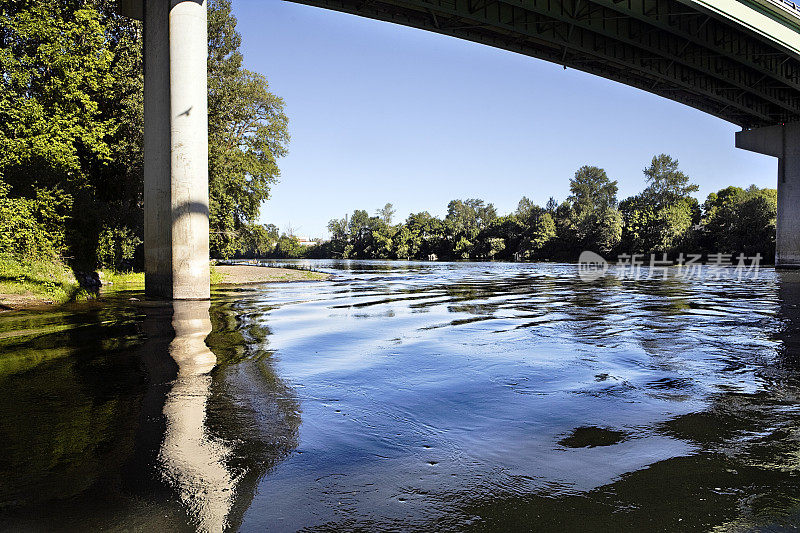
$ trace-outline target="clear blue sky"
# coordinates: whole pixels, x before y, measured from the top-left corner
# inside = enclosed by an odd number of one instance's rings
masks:
[[[523,194],[543,205],[551,195],[560,201],[568,195],[569,178],[584,163],[600,166],[619,182],[620,200],[643,189],[642,170],[655,154],[665,152],[679,159],[681,166],[701,188],[700,197],[728,185],[776,187],[777,160],[733,148],[736,126],[676,103],[610,81],[525,56],[406,27],[277,0],[233,0],[247,68],[267,75],[272,91],[285,98],[292,137],[289,156],[281,161],[282,177],[262,211],[262,221],[274,223],[284,231],[290,223],[300,236],[327,237],[327,222],[359,208],[373,212],[387,202],[395,204],[398,219],[423,210],[442,216],[450,199],[476,197],[495,204],[501,214],[512,211]]]

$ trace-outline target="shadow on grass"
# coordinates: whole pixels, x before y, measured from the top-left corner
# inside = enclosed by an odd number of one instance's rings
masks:
[[[0,275],[0,294],[17,297],[25,301],[29,300],[32,305],[39,304],[60,305],[97,298],[100,290],[84,286],[77,281],[73,283],[65,282],[44,281],[24,276],[6,276]],[[18,307],[9,305],[0,302],[0,310],[11,310]]]

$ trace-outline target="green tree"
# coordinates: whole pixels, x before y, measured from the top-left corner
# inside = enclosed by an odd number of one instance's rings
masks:
[[[774,256],[775,225],[777,212],[777,191],[773,189],[760,189],[753,185],[746,190],[731,186],[709,195],[703,206],[703,241],[708,252],[715,253],[745,253],[751,256],[760,252],[766,259]]]
[[[334,258],[346,258],[350,257],[350,250],[351,248],[349,230],[349,218],[347,215],[341,219],[332,219],[328,224],[328,230],[331,236],[329,249],[331,254]]]
[[[575,174],[570,183],[571,194],[567,201],[568,207],[562,210],[560,215],[567,218],[561,226],[560,238],[566,249],[570,249],[574,252],[588,249],[606,253],[615,248],[620,241],[622,230],[622,220],[617,208],[617,182],[610,180],[604,170],[593,166],[583,166]]]
[[[277,242],[275,248],[275,255],[280,258],[297,258],[302,257],[304,250],[297,237],[291,236],[284,233],[280,237]]]
[[[448,254],[445,250],[446,244],[445,226],[442,220],[426,212],[414,213],[410,214],[405,222],[405,226],[411,234],[409,241],[409,252],[410,256],[420,259],[426,259],[431,255],[443,256]]]
[[[7,197],[34,199],[47,214],[54,249],[60,253],[70,253],[80,265],[93,268],[96,264],[98,246],[108,247],[111,238],[129,260],[134,252],[123,240],[141,232],[141,28],[138,23],[123,19],[113,12],[114,3],[85,1],[19,1],[0,3],[0,178],[11,186]]]
[[[113,117],[118,125],[109,137],[110,157],[105,164],[92,166],[89,171],[91,194],[88,203],[85,195],[77,198],[77,208],[83,211],[75,226],[76,232],[85,236],[86,262],[91,262],[91,251],[97,230],[99,236],[97,256],[99,262],[104,242],[110,242],[119,252],[117,264],[126,269],[134,265],[135,251],[141,245],[143,236],[143,132],[144,128],[143,103],[144,80],[143,63],[143,36],[141,23],[119,16],[114,2],[98,1],[94,3],[100,13],[105,35],[113,54],[111,66],[112,86],[102,96],[100,108],[104,116]],[[95,216],[87,216],[87,211]]]
[[[648,186],[642,193],[626,200],[620,204],[624,226],[622,239],[624,248],[628,251],[641,253],[664,252],[672,250],[690,239],[692,227],[700,221],[700,209],[697,200],[690,195],[699,188],[690,182],[689,177],[678,169],[678,161],[665,154],[653,157],[651,165],[644,170]]]
[[[620,204],[620,211],[622,215],[623,223],[622,246],[626,251],[634,253],[644,253],[662,249],[663,241],[661,234],[661,224],[657,212],[657,208],[648,201],[643,195],[640,194],[623,200]]]
[[[616,181],[611,181],[603,169],[592,166],[582,166],[570,181],[570,188],[571,194],[568,199],[572,204],[579,216],[584,214],[616,207],[618,186]]]
[[[690,178],[679,169],[679,161],[666,154],[661,154],[653,157],[650,165],[643,172],[649,185],[642,194],[658,207],[669,206],[680,202],[699,190],[697,185],[690,183]]]
[[[93,5],[74,6],[71,2],[17,2],[0,3],[0,88],[0,171],[5,179],[15,187],[70,182],[79,186],[87,178],[84,158],[100,162],[108,161],[111,152],[107,137],[118,125],[114,119],[102,115],[99,102],[102,94],[113,85],[112,66],[113,54],[106,39],[100,15]]]
[[[596,249],[604,253],[607,253],[615,249],[621,240],[623,228],[623,221],[622,216],[619,210],[615,208],[609,208],[603,210],[597,214],[596,221],[596,228],[592,235],[592,240]]]
[[[100,233],[96,256],[97,256],[97,266],[104,268],[110,268],[118,271],[127,270],[131,270],[133,266],[132,261],[136,249],[143,241],[128,228],[124,226],[115,227],[111,226],[104,226]]]
[[[208,77],[209,93],[209,160],[211,248],[213,256],[230,257],[239,247],[242,233],[247,224],[258,219],[262,203],[269,198],[270,188],[280,176],[278,159],[286,154],[289,140],[288,119],[284,112],[284,101],[270,92],[266,77],[242,68],[243,58],[240,51],[241,37],[236,28],[237,21],[233,15],[230,0],[212,0],[209,5],[208,21],[209,35]]]
[[[372,248],[373,240],[372,225],[367,211],[363,210],[355,210],[349,219],[348,232],[352,246],[352,250],[349,257],[360,258],[369,258],[369,253]]]
[[[522,233],[516,247],[521,256],[526,259],[531,259],[541,252],[550,241],[556,237],[556,226],[554,218],[557,209],[556,200],[550,197],[546,208],[539,207],[524,196],[518,205],[515,215],[522,229]]]
[[[374,244],[374,248],[370,256],[377,259],[389,259],[395,256],[393,241],[397,231],[396,227],[386,224],[383,218],[377,218],[373,221],[372,239]]]
[[[486,205],[482,199],[469,199],[464,201],[460,200],[453,200],[448,205],[448,213],[444,221],[450,240],[453,244],[452,253],[456,258],[467,259],[474,253],[473,249],[479,233],[493,220],[497,217],[496,209],[491,203]]]
[[[556,226],[551,212],[544,212],[538,216],[535,223],[531,228],[531,232],[529,241],[530,245],[530,250],[535,253],[542,249],[556,237]]]
[[[518,219],[522,221],[527,220],[531,217],[533,213],[541,209],[528,198],[525,196],[523,196],[518,203],[518,205],[514,214]]]
[[[525,233],[525,225],[518,215],[516,213],[495,218],[478,234],[476,252],[477,257],[486,257],[503,260],[513,259],[516,252],[520,251]],[[502,247],[500,243],[496,239],[502,241]]]
[[[469,259],[470,255],[473,251],[473,243],[466,238],[462,235],[454,245],[452,255],[460,259]]]
[[[497,254],[505,250],[506,246],[504,239],[497,237],[492,237],[487,239],[487,256],[493,260]]]
[[[384,207],[378,210],[376,214],[387,226],[392,224],[392,220],[394,215],[396,211],[391,203],[386,203]]]
[[[401,225],[397,231],[393,242],[394,246],[394,254],[397,259],[409,259],[413,257],[418,253],[419,247],[418,234],[416,235],[411,231],[407,225]]]
[[[250,224],[244,228],[240,250],[240,255],[249,258],[262,258],[272,254],[279,238],[279,231],[276,225],[270,224]]]
[[[0,183],[0,255],[12,255],[27,259],[31,258],[46,259],[54,258],[58,251],[58,247],[52,234],[41,220],[40,211],[35,200],[24,198],[11,198],[7,197],[8,187]]]

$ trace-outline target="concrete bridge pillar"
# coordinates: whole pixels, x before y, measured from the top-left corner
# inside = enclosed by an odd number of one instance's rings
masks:
[[[784,268],[800,268],[800,122],[773,126],[742,131],[736,134],[736,147],[779,158],[778,173],[778,204],[776,228],[776,266]]]
[[[184,300],[210,298],[208,196],[207,29],[207,6],[205,0],[148,0],[143,6],[145,42],[145,100],[144,181],[146,293],[150,296]]]

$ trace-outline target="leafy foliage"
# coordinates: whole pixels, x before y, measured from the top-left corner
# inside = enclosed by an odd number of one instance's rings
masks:
[[[125,222],[141,233],[141,136],[142,92],[141,29],[138,23],[120,18],[114,12],[112,3],[92,0],[46,2],[31,0],[3,3],[0,7],[0,143],[0,178],[9,185],[8,198],[35,200],[38,215],[55,253],[70,255],[79,266],[94,267],[101,228]],[[39,252],[31,248],[15,251],[31,255]]]
[[[622,228],[621,216],[617,210],[617,182],[610,180],[604,170],[593,166],[584,166],[577,171],[570,184],[571,196],[567,199],[568,209],[561,210],[566,219],[562,224],[562,249],[575,251],[593,249],[600,252],[610,252],[620,243]]]
[[[620,206],[624,224],[623,241],[627,250],[649,252],[653,251],[668,252],[687,242],[690,238],[693,227],[700,222],[700,211],[698,201],[690,195],[698,190],[697,185],[691,184],[688,176],[678,169],[678,161],[663,153],[653,158],[651,165],[643,170],[649,186],[637,196],[624,200]]]
[[[275,256],[279,258],[290,258],[302,256],[302,246],[296,237],[283,234],[278,240],[275,247]]]
[[[762,189],[752,186],[745,190],[737,187],[728,187],[710,195],[704,204],[703,229],[700,237],[707,248],[744,253],[750,256],[760,252],[766,257],[773,257],[775,249],[775,228],[777,212],[777,191],[773,189]]]
[[[7,198],[4,188],[0,187],[0,255],[21,257],[26,259],[39,258],[54,258],[58,250],[58,238],[50,234],[42,222],[36,201],[24,198]]]
[[[654,156],[649,167],[645,168],[643,172],[649,185],[642,194],[658,207],[668,206],[688,197],[700,189],[697,185],[691,184],[688,176],[679,170],[679,162],[666,154]]]
[[[244,257],[255,258],[265,257],[272,253],[279,239],[279,232],[277,226],[270,224],[263,225],[255,224],[251,224],[245,227],[242,237],[242,241],[240,249],[237,255]]]
[[[208,60],[209,106],[209,159],[211,250],[212,256],[228,258],[234,255],[245,243],[250,225],[258,219],[262,203],[269,198],[270,188],[280,176],[277,160],[286,154],[289,140],[288,119],[284,112],[284,101],[270,92],[266,77],[242,68],[243,57],[240,51],[241,37],[236,30],[236,19],[232,16],[231,0],[212,0],[209,10],[209,41],[210,51]]]
[[[101,162],[109,160],[111,151],[107,137],[117,128],[117,121],[102,114],[100,103],[103,95],[114,85],[111,73],[114,54],[106,38],[100,12],[91,3],[74,8],[72,2],[17,1],[3,3],[0,7],[0,114],[0,168],[6,181],[19,186],[30,180],[49,182],[65,180],[78,183],[86,178],[85,161]]]
[[[481,260],[575,260],[584,249],[609,254],[628,252],[642,254],[673,251],[680,246],[687,246],[687,252],[761,254],[766,258],[774,257],[776,190],[751,187],[746,190],[730,187],[710,196],[702,208],[692,194],[698,190],[672,157],[662,154],[655,157],[644,171],[647,187],[639,194],[618,202],[616,181],[610,180],[604,170],[593,166],[582,166],[570,181],[570,197],[560,204],[550,197],[543,208],[524,196],[513,214],[498,217],[494,206],[479,199],[454,200],[449,203],[446,216],[443,220],[424,212],[409,215],[405,222],[394,225],[387,223],[386,208],[377,210],[378,216],[370,217],[363,209],[328,224],[331,239],[328,243],[297,252],[308,257]]]
[[[97,252],[98,265],[102,268],[111,269],[117,271],[124,271],[131,270],[135,252],[137,247],[143,242],[131,229],[124,226],[110,227],[107,226],[102,229],[100,234]]]

